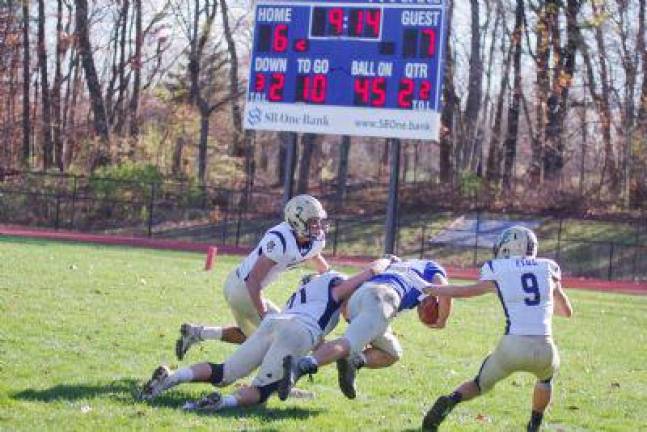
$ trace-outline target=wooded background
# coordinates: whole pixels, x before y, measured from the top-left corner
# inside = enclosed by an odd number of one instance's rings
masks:
[[[244,132],[241,121],[251,40],[251,4],[233,0],[0,0],[0,177],[21,171],[62,172],[79,175],[149,175],[151,170],[161,179],[177,179],[205,186],[242,187],[281,185],[286,134]],[[440,142],[404,141],[401,174],[404,182],[426,182],[431,186],[459,192],[479,190],[493,205],[518,198],[533,206],[565,206],[625,210],[647,207],[647,52],[645,42],[645,0],[448,0],[449,27]],[[327,182],[342,184],[388,181],[388,146],[383,139],[301,135],[295,191],[304,192]]]

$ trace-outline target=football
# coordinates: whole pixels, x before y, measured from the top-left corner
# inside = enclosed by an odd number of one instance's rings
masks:
[[[426,325],[430,325],[436,323],[438,316],[439,311],[438,306],[438,298],[434,296],[430,295],[423,299],[417,307],[418,316],[420,321]]]

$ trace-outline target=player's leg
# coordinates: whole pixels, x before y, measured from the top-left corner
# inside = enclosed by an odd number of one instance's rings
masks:
[[[509,365],[508,350],[506,347],[506,337],[504,337],[492,354],[485,358],[476,377],[463,383],[450,394],[439,397],[434,404],[429,410],[423,420],[423,431],[437,431],[439,426],[456,406],[460,403],[468,401],[485,393],[492,389],[496,383],[510,375],[515,370]]]
[[[140,394],[140,398],[144,400],[151,400],[158,396],[163,392],[173,387],[183,383],[192,382],[210,382],[214,374],[218,375],[218,365],[207,363],[200,363],[172,372],[168,367],[163,365],[156,368],[151,377],[143,387]]]
[[[389,367],[400,359],[402,354],[402,349],[400,343],[393,333],[389,325],[385,333],[372,340],[369,346],[360,353],[356,355],[351,355],[347,357],[338,359],[336,363],[338,374],[338,384],[343,394],[350,399],[356,398],[356,388],[355,381],[359,370],[365,367],[371,369],[379,369]]]
[[[224,296],[233,314],[237,324],[236,325],[216,326],[211,326],[188,323],[183,323],[180,328],[180,336],[176,342],[175,351],[178,359],[182,360],[190,347],[205,340],[219,340],[231,343],[242,344],[246,338],[245,334],[240,327],[239,322],[245,319],[244,294],[243,290],[247,290],[244,282],[239,279],[235,270],[229,273],[224,285]]]
[[[320,345],[312,355],[300,358],[291,357],[284,359],[284,375],[279,390],[279,397],[284,401],[289,391],[303,374],[315,374],[319,367],[323,366],[345,357],[359,355],[364,347],[377,337],[385,332],[389,324],[389,320],[397,311],[397,294],[391,289],[381,285],[367,284],[360,288],[351,298],[348,305],[348,310],[351,321],[343,336],[335,340]]]
[[[533,432],[539,431],[543,418],[544,413],[551,402],[552,394],[552,381],[559,368],[560,361],[558,351],[551,338],[546,338],[545,340],[534,342],[533,353],[533,365],[528,371],[534,373],[537,378],[533,391],[533,395],[531,415],[527,427],[527,432]]]

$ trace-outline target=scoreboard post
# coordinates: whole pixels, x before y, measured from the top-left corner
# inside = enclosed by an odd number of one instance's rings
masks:
[[[446,32],[444,0],[257,0],[254,12],[254,32],[244,119],[245,128],[251,129],[429,140],[438,140],[439,134],[441,89],[443,76],[443,51]]]

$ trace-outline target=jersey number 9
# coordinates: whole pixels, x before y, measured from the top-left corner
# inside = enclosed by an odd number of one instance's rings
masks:
[[[532,273],[524,273],[521,277],[521,283],[524,291],[529,294],[532,294],[532,297],[526,297],[524,300],[525,304],[529,306],[537,306],[540,302],[540,298],[539,285],[536,276]]]

